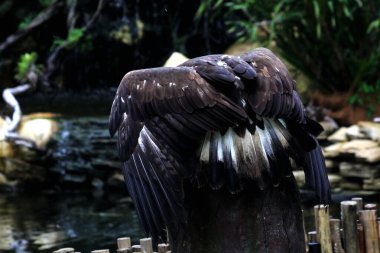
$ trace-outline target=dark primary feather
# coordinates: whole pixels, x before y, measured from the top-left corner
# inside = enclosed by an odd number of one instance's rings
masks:
[[[111,109],[109,124],[110,135],[118,133],[118,146],[120,157],[123,162],[123,171],[128,190],[135,204],[142,225],[148,234],[156,240],[165,240],[167,230],[172,240],[176,240],[177,233],[186,223],[186,211],[183,205],[183,181],[189,178],[191,182],[199,182],[194,187],[201,186],[205,177],[210,187],[216,190],[224,187],[233,194],[243,190],[246,184],[254,184],[262,190],[271,185],[278,186],[283,178],[291,175],[292,166],[304,167],[307,186],[315,190],[321,202],[328,202],[330,198],[330,191],[322,153],[315,137],[323,130],[320,125],[307,117],[291,76],[283,63],[269,49],[259,48],[240,56],[212,55],[194,58],[177,67],[146,69],[129,72],[123,78],[118,88]]]

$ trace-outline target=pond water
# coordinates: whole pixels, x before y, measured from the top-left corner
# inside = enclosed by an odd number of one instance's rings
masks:
[[[120,184],[116,191],[111,191],[106,194],[100,190],[112,188],[107,183],[119,169],[119,163],[114,164],[118,159],[115,150],[115,139],[109,139],[106,116],[98,116],[96,117],[64,117],[57,119],[59,131],[56,138],[56,142],[52,149],[52,158],[54,162],[43,165],[48,172],[44,190],[38,193],[0,193],[0,251],[5,253],[50,252],[63,247],[72,247],[81,252],[89,252],[96,249],[107,248],[114,252],[116,251],[116,241],[118,237],[128,236],[132,237],[134,243],[144,236],[139,226],[136,214],[130,199],[127,195],[124,184],[118,181],[114,185]],[[339,201],[359,195],[355,192],[340,194],[336,194],[334,199],[337,204],[332,205],[330,214],[335,218],[339,218]],[[314,230],[314,213],[312,205],[304,205],[304,214],[307,231]],[[367,195],[364,200],[377,203],[380,198],[376,195]]]
[[[51,252],[59,248],[72,247],[81,252],[90,252],[96,249],[108,248],[112,252],[116,252],[116,238],[130,236],[134,244],[138,243],[138,239],[144,237],[139,225],[136,214],[130,199],[126,194],[118,193],[111,193],[105,194],[96,191],[88,192],[77,191],[69,193],[48,192],[28,194],[0,194],[0,253]],[[309,205],[303,205],[306,231],[311,231],[315,229],[313,207]],[[330,206],[330,215],[336,218],[340,217],[339,202]]]
[[[137,217],[132,207],[130,199],[120,194],[103,195],[91,192],[64,193],[50,193],[30,194],[14,194],[0,195],[0,252],[8,253],[13,252],[17,253],[36,252],[51,252],[59,248],[72,247],[81,252],[88,252],[92,250],[106,248],[116,251],[116,238],[124,236],[129,236],[135,239],[142,238],[143,236],[138,224]]]

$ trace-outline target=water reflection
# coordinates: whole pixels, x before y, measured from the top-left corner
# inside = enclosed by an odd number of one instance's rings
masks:
[[[19,253],[34,252],[51,252],[56,249],[64,247],[73,247],[77,250],[83,252],[89,252],[94,249],[107,248],[115,251],[116,238],[123,236],[130,236],[137,239],[142,237],[136,215],[131,206],[130,200],[119,194],[105,196],[105,195],[96,196],[92,193],[61,194],[53,193],[46,193],[33,195],[23,194],[0,195],[0,252],[15,252]]]

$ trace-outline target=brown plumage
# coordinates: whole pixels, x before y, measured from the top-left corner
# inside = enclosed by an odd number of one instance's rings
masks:
[[[246,184],[253,184],[264,191],[267,185],[278,186],[282,178],[291,176],[293,166],[304,167],[307,186],[314,189],[321,202],[328,202],[330,198],[330,190],[321,150],[315,138],[322,130],[321,126],[307,117],[291,76],[283,63],[269,49],[259,48],[240,56],[212,55],[192,59],[177,67],[145,69],[130,72],[125,75],[119,86],[112,106],[109,125],[111,136],[118,132],[118,148],[123,164],[123,171],[129,192],[135,204],[143,227],[154,239],[165,239],[167,229],[172,240],[176,240],[176,236],[179,230],[186,222],[186,211],[183,205],[184,191],[183,186],[184,180],[188,180],[194,187],[209,187],[215,190],[225,187],[232,193],[243,191]]]

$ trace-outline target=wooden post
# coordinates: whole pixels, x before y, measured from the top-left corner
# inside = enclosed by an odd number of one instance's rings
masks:
[[[365,205],[364,209],[367,210],[377,210],[377,205],[373,203],[369,203]]]
[[[94,250],[90,252],[92,253],[110,253],[109,249],[102,249],[98,250]]]
[[[379,248],[379,244],[377,227],[376,220],[376,211],[374,210],[363,210],[359,212],[359,218],[361,223],[362,223],[364,231],[364,236],[366,251],[366,253],[380,253]]]
[[[344,253],[344,252],[341,241],[340,222],[340,220],[338,219],[330,219],[330,226],[331,238],[333,250],[334,253]]]
[[[362,211],[364,207],[363,203],[363,199],[360,197],[355,197],[351,199],[353,200],[351,201],[356,201],[357,203],[357,215],[361,209]]]
[[[365,243],[364,236],[363,225],[359,222],[357,222],[357,234],[359,242],[359,245],[360,253],[365,253]]]
[[[304,211],[303,209],[302,212],[302,224],[304,233],[305,247],[307,253],[309,251],[308,246],[308,234],[305,232],[307,231],[305,227]]]
[[[378,237],[379,243],[380,245],[380,219],[379,221],[378,217],[376,221],[377,225]]]
[[[276,187],[269,185],[263,191],[250,184],[245,185],[245,189],[241,192],[232,195],[225,188],[215,191],[206,188],[196,189],[190,187],[185,189],[185,206],[188,211],[187,226],[177,234],[176,240],[172,240],[170,245],[172,253],[190,253],[199,252],[216,253],[225,252],[234,253],[257,252],[284,252],[305,253],[305,242],[299,194],[297,185],[293,177],[283,178],[279,186]]]
[[[309,251],[307,252],[312,253],[321,253],[321,244],[317,242],[312,242],[308,243]]]
[[[308,234],[308,242],[317,242],[317,231],[309,231]]]
[[[150,238],[142,238],[144,239],[140,239],[141,252],[142,251],[144,253],[153,253],[152,239]]]
[[[131,247],[131,238],[129,237],[121,237],[123,238],[118,238],[117,241],[118,249],[123,249]]]
[[[132,252],[142,252],[141,246],[139,245],[133,245],[132,248]]]
[[[356,220],[356,210],[357,202],[355,201],[342,201],[341,204],[341,216],[343,228],[344,238],[344,248],[346,252],[347,253],[359,253],[360,251],[360,246],[359,244]]]
[[[117,253],[132,253],[133,251],[132,252],[132,247],[128,247],[130,248],[118,249],[117,248]]]
[[[62,248],[55,251],[52,252],[54,253],[72,253],[74,252],[74,248],[69,248],[69,247],[67,248]]]
[[[158,253],[166,253],[168,251],[168,247],[167,244],[158,244]]]
[[[317,240],[321,245],[321,252],[324,253],[333,253],[332,248],[331,237],[329,221],[329,206],[327,205],[315,205],[314,208],[315,220],[317,235]]]

